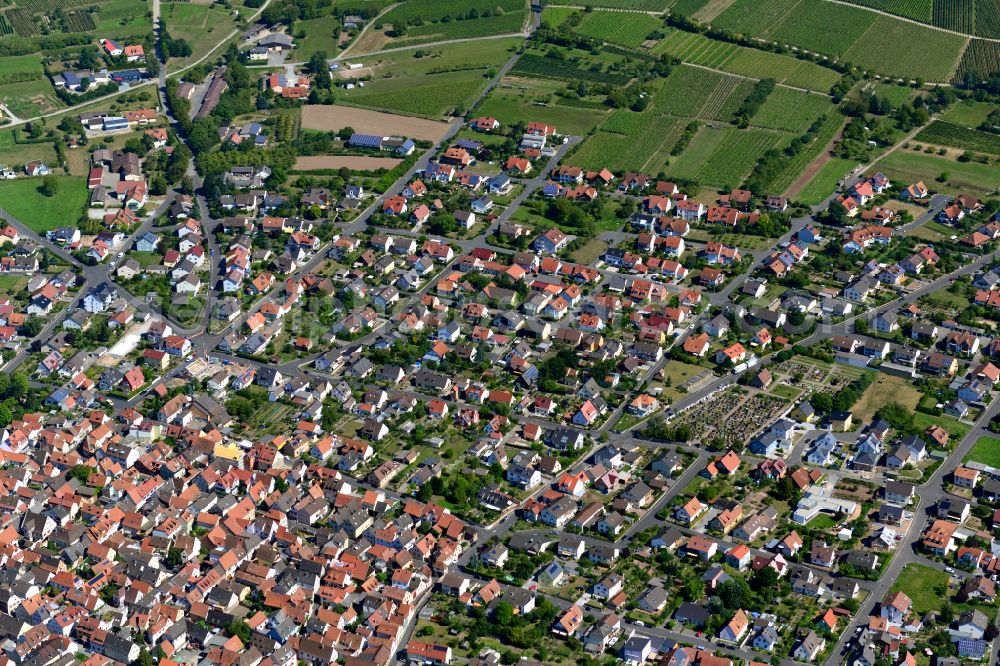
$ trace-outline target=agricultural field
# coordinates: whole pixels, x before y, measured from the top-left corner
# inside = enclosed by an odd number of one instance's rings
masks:
[[[713,20],[713,25],[736,32],[754,35],[763,35],[773,26],[777,25],[795,6],[797,2],[788,2],[784,0],[758,0],[750,2],[746,0],[737,0]]]
[[[525,10],[515,10],[501,15],[447,22],[429,23],[407,29],[405,37],[396,38],[388,42],[385,46],[394,48],[438,41],[516,33],[522,31],[526,17]]]
[[[979,36],[990,38],[1000,38],[1000,0],[975,0],[975,34]]]
[[[41,58],[37,55],[26,55],[24,56],[11,56],[0,58],[0,103],[5,104],[13,114],[21,118],[30,118],[59,109],[65,105],[58,99],[49,80],[44,74]]]
[[[694,179],[704,185],[715,187],[735,186],[741,183],[764,153],[787,142],[787,135],[766,130],[740,130],[733,128],[715,128],[703,127],[695,137],[686,151],[668,168],[668,176]]]
[[[443,21],[454,22],[465,20],[474,11],[476,15],[493,14],[498,7],[504,13],[523,10],[524,5],[518,0],[411,0],[399,4],[382,16],[381,20],[395,26],[402,23],[411,26]]]
[[[649,38],[650,34],[663,28],[663,21],[647,14],[606,11],[593,11],[585,15],[578,25],[574,28],[574,32],[584,36],[599,39],[629,47],[639,47]]]
[[[779,83],[824,92],[828,91],[841,77],[837,72],[808,61],[804,61],[790,56],[740,46],[712,39],[699,34],[673,30],[653,49],[653,53],[666,53],[687,62],[753,78],[773,78]]]
[[[914,138],[916,140],[937,145],[948,146],[981,153],[1000,154],[1000,135],[980,131],[941,120],[936,120]]]
[[[818,0],[738,0],[716,18],[713,24],[737,32],[833,56],[841,56],[845,60],[886,76],[946,81],[952,74],[966,41],[963,37],[857,7]],[[891,0],[901,12],[904,4],[914,5],[911,14],[921,10],[913,3]],[[886,44],[892,44],[892,57],[886,57]]]
[[[377,109],[431,117],[446,115],[457,109],[463,109],[488,83],[485,71],[472,70],[428,74],[421,77],[407,78],[400,77],[370,82],[364,87],[345,91],[337,97],[349,104]]]
[[[380,169],[390,170],[403,161],[397,158],[366,156],[341,156],[331,155],[329,156],[299,156],[296,160],[293,168],[297,171],[330,170],[345,168],[358,171],[376,171]]]
[[[638,171],[657,172],[666,166],[666,157],[689,121],[676,118],[647,116],[625,111],[632,117],[616,116],[617,112],[608,118],[608,131],[603,124],[599,131],[584,142],[573,156],[572,161],[582,167],[596,169],[606,167],[614,171],[634,170]]]
[[[931,23],[935,2],[934,0],[847,0],[852,4],[870,8],[922,22]]]
[[[52,142],[45,142],[24,144],[15,142],[14,129],[0,129],[0,165],[6,165],[19,171],[26,162],[37,159],[45,161],[49,164],[55,164],[56,154]]]
[[[932,21],[933,25],[965,34],[973,34],[976,10],[976,0],[934,0]]]
[[[304,129],[322,131],[338,131],[343,128],[349,126],[359,133],[389,135],[394,133],[415,139],[437,142],[444,136],[449,124],[442,122],[333,105],[306,105],[302,107],[301,124]]]
[[[955,194],[965,192],[985,198],[1000,187],[1000,170],[992,165],[985,165],[974,162],[963,163],[932,155],[897,150],[879,162],[879,168],[893,180],[908,183],[924,180],[931,188],[939,192]],[[942,174],[947,176],[944,183],[936,180]]]
[[[187,58],[173,58],[168,63],[168,69],[173,70],[179,69],[199,59],[217,46],[222,39],[235,29],[236,25],[234,20],[228,12],[218,10],[209,5],[204,5],[182,2],[169,2],[164,4],[163,18],[169,32],[173,35],[186,39],[192,47],[192,55]]]
[[[152,29],[151,18],[147,15],[151,5],[145,0],[110,0],[101,4],[98,10],[96,20],[96,33],[111,35],[122,38],[131,37],[140,37],[149,33]]]
[[[79,219],[87,200],[87,192],[84,178],[62,176],[58,178],[58,193],[54,196],[45,196],[39,190],[42,181],[38,178],[25,178],[0,182],[0,202],[9,213],[37,232],[42,233],[56,227],[74,223]]]
[[[909,86],[886,83],[876,83],[870,87],[870,91],[877,95],[886,99],[895,107],[909,101],[915,96],[917,91],[913,88]]]
[[[512,75],[558,79],[571,82],[583,81],[597,83],[605,83],[613,85],[624,85],[629,81],[625,75],[612,72],[598,71],[581,67],[570,61],[543,56],[533,52],[523,54],[511,71]]]
[[[800,0],[778,25],[765,35],[770,39],[783,43],[793,44],[811,51],[840,56],[844,54],[879,18],[877,14],[840,5],[835,5],[819,0]],[[882,17],[892,23],[905,23],[898,20]]]
[[[806,131],[821,115],[833,111],[832,101],[824,96],[783,88],[776,88],[768,97],[751,120],[751,124],[762,128],[782,130],[801,133]]]
[[[526,18],[525,4],[516,0],[414,0],[398,5],[383,15],[380,21],[383,25],[381,32],[372,29],[367,32],[370,37],[376,37],[380,47],[398,47],[449,39],[456,39],[516,32],[521,30]]]
[[[557,28],[571,16],[578,14],[580,10],[570,7],[548,6],[544,7],[541,17],[541,22],[548,25],[553,28]]]
[[[711,120],[732,121],[736,111],[749,94],[753,85],[750,81],[708,70],[686,66],[681,66],[676,68],[653,98],[654,111],[658,113],[691,118],[703,118]]]
[[[965,39],[959,36],[923,27],[884,16],[879,16],[871,27],[844,55],[845,60],[879,73],[910,78],[922,78],[935,81],[947,81],[954,74],[960,54],[965,45]],[[892,58],[886,58],[885,46],[888,42],[893,45]]]
[[[520,41],[512,38],[462,43],[426,49],[408,49],[362,58],[357,61],[371,69],[374,80],[367,82],[364,87],[338,93],[338,100],[353,105],[370,107],[385,111],[439,117],[457,107],[469,104],[488,82],[487,73],[510,57],[509,50]]]
[[[956,73],[956,79],[960,79],[967,72],[972,73],[978,79],[983,79],[991,72],[1000,71],[1000,43],[983,41],[979,39],[971,39],[966,49],[961,60]]]
[[[628,9],[646,11],[663,11],[671,7],[677,0],[596,0],[586,4],[590,6],[617,9]],[[577,0],[549,0],[548,5],[575,5],[580,4]]]

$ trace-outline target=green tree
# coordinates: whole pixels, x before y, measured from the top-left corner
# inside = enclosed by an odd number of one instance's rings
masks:
[[[47,197],[53,197],[58,194],[59,186],[59,182],[56,176],[50,174],[43,177],[42,182],[38,189],[40,193]]]

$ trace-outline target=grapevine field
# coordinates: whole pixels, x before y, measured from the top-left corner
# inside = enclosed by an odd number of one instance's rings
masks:
[[[793,57],[740,46],[708,38],[703,35],[674,30],[669,32],[665,38],[653,49],[653,53],[663,53],[674,56],[684,61],[754,78],[773,78],[780,83],[825,92],[841,77],[837,72],[808,61],[799,60]]]
[[[459,18],[466,19],[474,9],[480,17],[486,12],[494,12],[498,7],[505,13],[515,12],[524,8],[523,3],[513,0],[410,0],[409,2],[401,3],[382,16],[384,22],[391,24],[412,22],[418,24],[445,20],[452,21]]]
[[[715,187],[735,186],[742,182],[763,154],[773,148],[777,148],[787,141],[787,135],[765,130],[740,130],[733,128],[703,128],[695,138],[688,149],[667,171],[670,176],[682,178],[692,178],[704,185]]]
[[[972,39],[965,51],[956,74],[957,79],[967,72],[971,72],[978,77],[985,77],[987,73],[1000,70],[1000,44],[976,39]]]
[[[871,28],[843,55],[846,60],[876,72],[912,78],[922,78],[935,81],[948,81],[956,69],[958,57],[965,45],[965,39],[959,36],[901,21],[880,15]],[[886,58],[886,44],[892,44],[892,58]]]
[[[881,11],[926,23],[931,23],[935,1],[931,0],[847,0],[853,4]]]
[[[844,54],[851,46],[859,40],[879,17],[875,13],[840,5],[831,4],[820,0],[800,0],[781,22],[765,36],[781,43],[793,44],[811,51],[839,56]],[[904,23],[898,20],[881,17],[893,23]],[[883,42],[883,50],[887,42]]]
[[[618,9],[628,9],[644,11],[662,11],[670,7],[677,0],[597,0],[592,2],[588,2],[587,5],[595,7]],[[549,0],[548,5],[577,5],[581,4],[575,0]]]
[[[607,167],[613,171],[636,170],[657,172],[665,166],[666,155],[674,145],[684,129],[688,121],[676,118],[660,117],[628,111],[616,111],[602,124],[597,133],[590,137],[581,145],[573,156],[573,163],[582,167],[596,169]]]
[[[647,14],[640,13],[605,11],[595,11],[586,14],[579,24],[574,28],[575,32],[585,36],[631,47],[639,47],[651,33],[663,27],[663,22]]]
[[[975,0],[975,34],[979,36],[991,38],[1000,38],[1000,0]]]
[[[685,117],[732,122],[736,111],[749,94],[753,85],[751,81],[689,66],[680,66],[674,70],[653,99],[654,112]]]
[[[822,115],[833,110],[831,100],[823,96],[777,87],[768,97],[751,120],[751,124],[764,128],[790,131],[799,133],[804,132]]]
[[[941,120],[936,120],[914,138],[919,141],[983,153],[1000,154],[1000,135],[980,131]]]
[[[572,63],[531,53],[526,53],[518,60],[511,73],[517,75],[557,79],[569,81],[584,81],[617,85],[623,85],[629,81],[625,76],[617,73],[597,72],[579,67]]]
[[[975,18],[975,0],[934,0],[933,7],[933,25],[967,34],[973,34]]]

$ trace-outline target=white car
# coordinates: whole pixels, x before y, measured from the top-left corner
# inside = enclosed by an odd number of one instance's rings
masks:
[[[955,572],[954,568],[950,567],[945,567],[945,571],[950,574],[956,573]]]

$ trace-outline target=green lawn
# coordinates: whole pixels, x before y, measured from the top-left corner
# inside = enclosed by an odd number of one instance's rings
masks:
[[[26,286],[28,278],[24,276],[4,275],[0,275],[0,293],[11,295],[21,291]]]
[[[987,165],[974,162],[963,163],[932,155],[897,150],[878,163],[878,168],[895,181],[910,183],[923,179],[931,189],[944,193],[955,193],[964,192],[985,198],[1000,187],[1000,170],[993,165]],[[942,173],[948,177],[943,183],[936,180]]]
[[[319,18],[297,21],[294,28],[297,35],[302,30],[305,34],[305,38],[296,39],[294,49],[289,57],[289,61],[307,61],[315,52],[325,51],[328,57],[332,57],[340,51],[334,33],[339,24],[339,19],[333,15]]]
[[[59,185],[58,193],[50,198],[37,191],[43,180],[39,178],[23,178],[11,181],[0,182],[0,202],[9,213],[34,230],[41,233],[60,226],[74,226],[78,221],[87,201],[87,192],[83,178],[64,176],[57,177]]]
[[[983,437],[978,439],[973,447],[963,460],[963,463],[971,460],[995,467],[1000,468],[1000,438],[994,437]]]
[[[932,425],[937,425],[948,431],[951,436],[951,442],[957,442],[964,438],[972,427],[947,415],[935,416],[920,412],[915,412],[913,416],[913,422],[916,427],[922,431]]]
[[[152,28],[151,20],[148,14],[150,7],[150,3],[144,0],[109,0],[99,5],[98,13],[95,18],[96,28],[96,33],[119,39],[134,36],[141,36],[150,32]]]
[[[988,115],[995,107],[987,102],[978,102],[970,100],[964,100],[953,105],[940,115],[940,119],[945,121],[972,128],[976,128],[985,120]]]
[[[170,2],[165,5],[163,13],[165,23],[172,36],[186,39],[192,47],[192,55],[187,58],[172,58],[167,65],[169,69],[174,70],[183,67],[208,53],[226,36],[235,28],[235,21],[229,13],[215,9],[208,5],[199,5],[181,2]]]
[[[51,165],[57,160],[54,147],[52,142],[47,142],[27,144],[17,144],[14,139],[14,130],[0,130],[0,165],[6,165],[20,171],[26,162],[36,159],[40,159]],[[0,85],[0,90],[4,89]]]
[[[932,611],[940,611],[947,598],[948,574],[940,570],[920,564],[908,564],[904,569],[892,587],[892,591],[902,591],[909,596],[913,603],[913,610],[919,615]]]
[[[811,205],[820,203],[837,189],[837,183],[853,168],[858,165],[856,161],[838,158],[832,158],[822,166],[819,170],[793,198],[803,203]]]

